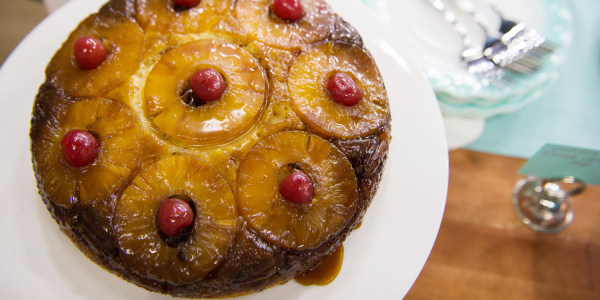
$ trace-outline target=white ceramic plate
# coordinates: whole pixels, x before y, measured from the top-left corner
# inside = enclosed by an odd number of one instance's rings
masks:
[[[374,17],[366,13],[362,4],[347,0],[330,1],[335,10],[358,28],[375,57],[386,81],[393,114],[393,138],[388,162],[380,189],[360,228],[353,233],[345,243],[345,260],[339,277],[331,285],[304,287],[292,281],[240,299],[364,299],[403,298],[420,272],[435,241],[445,205],[448,175],[447,151],[441,116],[432,91],[425,77],[404,51],[398,41],[392,39]],[[50,216],[37,193],[30,158],[28,131],[33,99],[44,78],[44,68],[55,51],[81,19],[100,7],[98,1],[74,0],[62,7],[40,24],[15,50],[0,70],[0,94],[3,104],[1,123],[2,129],[1,168],[3,198],[0,213],[0,239],[3,245],[0,249],[0,262],[3,271],[0,276],[0,289],[4,299],[173,299],[166,296],[148,292],[122,280],[97,266],[80,253],[60,231],[54,220]]]
[[[480,117],[488,117],[496,114],[511,112],[540,97],[543,93],[556,79],[559,68],[563,61],[572,37],[572,14],[567,0],[532,0],[528,1],[512,0],[492,0],[508,19],[517,20],[539,30],[557,47],[556,51],[544,61],[542,69],[534,74],[526,76],[517,76],[513,82],[502,88],[484,84],[475,76],[467,72],[460,59],[462,48],[462,40],[437,10],[433,9],[427,0],[363,0],[389,26],[406,41],[406,47],[415,54],[416,59],[422,67],[434,89],[444,114],[457,116]],[[467,28],[467,32],[476,44],[483,45],[485,38],[484,31],[467,15],[448,3],[448,7],[456,13],[458,18]],[[470,0],[480,7],[492,27],[497,28],[500,20],[488,8],[486,12],[481,0]]]

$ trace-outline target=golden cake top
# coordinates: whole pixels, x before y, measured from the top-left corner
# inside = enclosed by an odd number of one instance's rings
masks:
[[[390,114],[386,93],[377,67],[355,31],[320,0],[113,0],[80,24],[53,57],[46,70],[47,79],[36,98],[31,129],[33,159],[40,192],[51,212],[67,233],[90,258],[128,280],[148,289],[181,296],[222,296],[257,290],[288,279],[312,267],[335,249],[361,219],[377,187],[390,138]]]

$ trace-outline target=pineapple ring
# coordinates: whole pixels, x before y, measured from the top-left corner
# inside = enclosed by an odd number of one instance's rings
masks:
[[[136,19],[141,26],[146,30],[152,30],[167,33],[188,33],[201,32],[217,24],[220,20],[219,16],[225,14],[230,6],[230,0],[203,0],[196,6],[188,9],[176,10],[173,1],[167,0],[137,0],[135,9],[136,11]]]
[[[56,83],[57,87],[64,89],[69,94],[75,97],[100,97],[119,85],[138,69],[142,54],[144,37],[142,31],[136,23],[122,16],[108,18],[95,14],[83,21],[58,51],[47,67],[46,72],[47,76]],[[108,54],[105,61],[100,64],[97,68],[89,70],[82,69],[76,61],[73,52],[75,40],[83,36],[92,36],[98,38],[105,44]]]
[[[62,106],[55,114],[48,119],[48,125],[40,129],[39,138],[34,140],[33,153],[36,171],[39,176],[43,190],[47,193],[49,199],[59,205],[70,208],[78,204],[84,207],[106,199],[128,180],[134,171],[138,168],[140,155],[141,134],[136,116],[131,110],[119,102],[100,98],[79,100],[66,106]],[[95,135],[100,144],[99,155],[91,165],[79,168],[70,166],[63,157],[61,145],[61,139],[68,132],[75,129],[89,131]]]
[[[235,237],[238,225],[238,217],[234,195],[224,177],[220,175],[216,169],[198,158],[188,155],[172,155],[162,159],[139,172],[119,198],[115,210],[115,220],[116,236],[120,250],[120,256],[124,263],[143,276],[149,276],[159,280],[179,284],[199,280],[219,265],[226,254]],[[176,247],[169,246],[160,235],[157,220],[157,212],[162,201],[175,195],[184,196],[191,200],[195,209],[195,218],[191,226],[191,236]]]
[[[284,48],[298,48],[304,45],[316,42],[325,39],[333,28],[334,19],[334,15],[330,7],[323,0],[305,0],[301,1],[305,14],[301,20],[294,22],[288,22],[281,20],[274,16],[270,7],[272,2],[271,0],[238,0],[236,4],[235,11],[237,18],[240,22],[242,27],[247,31],[247,34],[256,39],[272,46]]]
[[[299,55],[290,68],[288,82],[293,109],[311,128],[324,135],[340,138],[353,138],[372,134],[389,119],[389,108],[383,82],[374,61],[368,52],[362,48],[339,43],[325,43]],[[363,98],[359,103],[353,106],[345,106],[332,100],[326,88],[326,81],[337,72],[341,72],[353,77],[363,92]]]
[[[213,145],[230,141],[251,128],[257,119],[265,103],[267,87],[265,71],[251,54],[237,46],[226,42],[207,40],[197,40],[166,52],[150,73],[145,83],[144,110],[145,114],[157,129],[171,138],[186,145],[197,146]],[[185,104],[180,96],[188,84],[194,72],[205,67],[217,69],[224,77],[227,87],[220,99],[195,107]]]
[[[239,167],[237,179],[237,189],[240,213],[263,238],[288,249],[305,250],[317,248],[345,227],[357,208],[357,182],[354,171],[350,163],[340,150],[320,137],[299,131],[284,131],[268,136],[253,147]],[[288,168],[292,165],[300,169],[311,178],[314,190],[314,198],[310,204],[298,205],[285,201],[279,191],[279,182]]]

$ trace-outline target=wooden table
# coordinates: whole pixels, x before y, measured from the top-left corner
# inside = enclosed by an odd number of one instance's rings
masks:
[[[445,213],[436,243],[422,272],[405,299],[583,299],[600,299],[600,187],[588,186],[585,192],[573,198],[574,220],[567,229],[557,234],[543,234],[532,231],[518,219],[512,206],[511,193],[516,182],[525,176],[517,174],[525,160],[463,150],[451,151],[449,157],[450,164],[449,187]]]

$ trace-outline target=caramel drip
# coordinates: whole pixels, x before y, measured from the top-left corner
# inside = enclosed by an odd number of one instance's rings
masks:
[[[342,264],[343,260],[343,245],[340,245],[336,250],[327,256],[316,266],[303,274],[296,277],[295,280],[299,283],[306,286],[310,285],[314,285],[323,286],[329,284],[335,280],[341,269]]]

